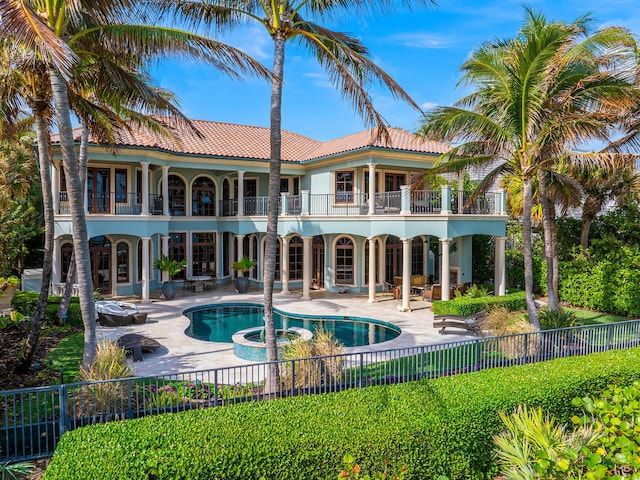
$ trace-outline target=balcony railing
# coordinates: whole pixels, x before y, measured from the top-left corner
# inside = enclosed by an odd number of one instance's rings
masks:
[[[138,215],[142,213],[142,194],[135,192],[122,193],[120,192],[110,192],[98,193],[90,192],[87,196],[87,213],[92,214]],[[149,194],[149,213],[152,215],[163,215],[163,197],[155,194]],[[58,214],[66,215],[70,214],[70,205],[67,191],[62,191],[59,195],[59,203]]]
[[[471,200],[470,194],[449,190],[448,186],[440,190],[429,190],[411,191],[404,187],[401,191],[375,193],[374,215],[397,215],[409,213],[413,215],[456,214],[474,214],[479,215],[504,214],[504,192],[488,192],[477,196]],[[368,194],[347,192],[332,194],[314,194],[304,191],[299,195],[282,194],[279,199],[278,206],[279,215],[346,216],[369,215],[370,204]],[[87,197],[87,214],[138,215],[142,212],[141,193],[115,193],[89,193]],[[266,216],[268,211],[268,197],[244,197],[243,214],[247,216]],[[239,212],[237,199],[219,200],[218,217],[236,217]],[[150,215],[163,215],[163,196],[150,194],[148,203]],[[70,210],[67,192],[60,192],[58,214],[69,214]],[[169,214],[173,216],[184,215],[186,211],[183,203],[177,203],[178,207],[170,205]],[[211,209],[209,216],[214,216],[215,212]]]

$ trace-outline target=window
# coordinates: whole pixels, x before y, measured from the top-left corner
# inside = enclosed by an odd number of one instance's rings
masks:
[[[411,273],[414,275],[422,275],[427,273],[424,270],[423,242],[420,237],[415,237],[412,242],[412,264]]]
[[[117,283],[129,283],[129,248],[128,244],[124,242],[121,242],[117,244],[116,256],[117,254]]]
[[[289,179],[287,178],[281,178],[280,181],[280,192],[283,193],[288,193],[289,191]]]
[[[352,240],[346,237],[342,237],[337,240],[335,253],[336,257],[336,284],[354,284],[354,274],[353,270],[354,264],[354,248]]]
[[[289,279],[294,280],[299,280],[303,278],[303,242],[300,236],[293,236],[289,242]]]
[[[170,215],[177,216],[185,216],[185,203],[186,199],[185,190],[185,184],[183,180],[176,175],[168,175],[169,203]]]
[[[127,202],[127,170],[123,169],[115,169],[115,190],[116,202],[123,203]]]
[[[294,177],[293,180],[293,195],[299,195],[300,193],[300,181],[299,177]]]
[[[169,258],[178,262],[181,262],[186,259],[186,233],[182,232],[169,232],[170,239],[169,244]],[[180,272],[173,277],[175,279],[185,279],[185,270],[181,268]]]
[[[192,210],[194,216],[215,216],[215,187],[213,181],[206,177],[198,177],[194,182],[192,188]]]
[[[215,233],[209,232],[196,232],[192,234],[192,274],[195,276],[208,275],[215,276],[215,254],[216,250]]]
[[[335,173],[335,181],[336,203],[353,203],[354,171],[339,171]]]
[[[406,178],[405,174],[400,174],[386,173],[385,176],[385,192],[391,192],[400,191],[400,187],[406,184]]]
[[[281,267],[280,255],[281,249],[280,245],[280,241],[279,238],[276,242],[276,249],[275,260],[276,258],[275,267],[275,275],[274,280],[276,281],[280,281],[280,265]],[[263,257],[266,262],[266,241],[264,244],[263,253]],[[265,273],[265,277],[267,275],[266,271]]]

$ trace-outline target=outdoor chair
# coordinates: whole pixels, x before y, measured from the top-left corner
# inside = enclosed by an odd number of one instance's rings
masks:
[[[473,315],[467,316],[446,314],[434,316],[433,328],[440,328],[439,333],[444,334],[447,327],[458,328],[464,329],[468,332],[478,335],[481,331],[485,320],[486,312],[487,311],[483,310]]]
[[[425,289],[424,294],[424,299],[433,302],[431,301],[437,300],[441,300],[442,296],[442,288],[441,284],[432,284],[429,288]]]

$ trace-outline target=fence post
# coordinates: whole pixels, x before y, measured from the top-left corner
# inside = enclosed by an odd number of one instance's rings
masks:
[[[61,384],[59,388],[59,412],[60,416],[59,423],[60,437],[65,431],[69,429],[69,424],[68,399],[68,388],[65,384]]]
[[[423,346],[421,347],[420,366],[419,375],[418,379],[419,379],[423,378],[424,374],[424,363],[425,351],[425,347]]]
[[[364,370],[363,359],[363,355],[362,351],[359,355],[360,362],[359,369],[359,388],[363,388],[363,380]]]
[[[295,360],[291,360],[291,397],[295,396]]]
[[[475,342],[476,357],[475,362],[475,366],[473,371],[477,371],[481,370],[481,357],[480,350],[481,346],[483,343],[483,341],[479,339],[478,338]]]
[[[528,345],[529,333],[525,333],[524,336],[524,340],[523,359],[523,364],[527,364],[528,349]]]
[[[612,346],[612,330],[613,324],[611,323],[610,322],[607,326],[607,346],[606,350],[608,351],[611,350]]]

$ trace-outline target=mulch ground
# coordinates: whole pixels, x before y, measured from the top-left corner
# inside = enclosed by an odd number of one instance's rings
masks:
[[[19,327],[0,330],[0,344],[2,348],[2,355],[0,355],[0,390],[6,390],[50,385],[60,373],[46,364],[45,359],[48,353],[65,337],[82,329],[67,329],[63,331],[46,329],[42,331],[33,362],[38,362],[41,366],[23,375],[19,375],[14,372],[17,365],[17,360],[23,348],[28,333]]]

